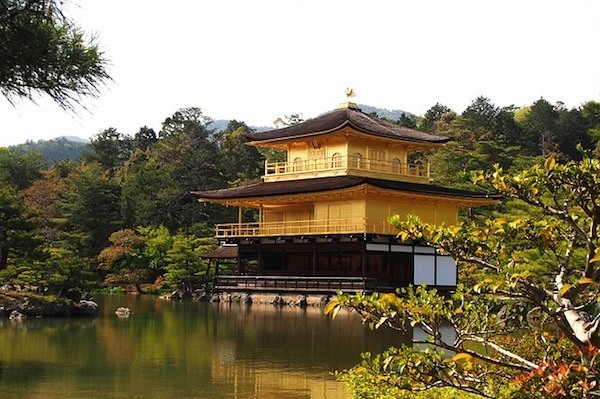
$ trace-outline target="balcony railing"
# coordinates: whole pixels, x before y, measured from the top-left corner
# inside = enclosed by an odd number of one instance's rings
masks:
[[[220,238],[235,237],[253,237],[312,235],[341,234],[354,233],[396,234],[397,230],[386,221],[374,221],[368,222],[365,218],[343,219],[315,220],[301,220],[280,222],[258,223],[238,223],[220,224],[216,225],[216,237]]]
[[[326,293],[334,293],[338,291],[355,292],[375,289],[377,280],[375,278],[353,277],[315,277],[287,276],[217,276],[215,284],[216,288],[220,290],[227,291],[244,290],[242,291],[280,291]]]
[[[319,174],[319,172],[337,172],[344,171],[352,173],[369,172],[369,173],[397,179],[407,178],[428,181],[430,177],[430,168],[429,164],[412,164],[399,162],[398,160],[390,161],[339,155],[334,157],[303,160],[298,160],[291,162],[265,162],[265,178],[280,176],[304,174]]]

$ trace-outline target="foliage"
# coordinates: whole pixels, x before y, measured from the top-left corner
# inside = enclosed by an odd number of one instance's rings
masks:
[[[72,250],[64,248],[49,248],[44,251],[44,257],[37,260],[31,260],[12,264],[4,271],[0,277],[4,281],[31,287],[38,287],[38,291],[44,293],[61,297],[65,295],[69,289],[75,288],[83,289],[91,285],[96,277],[96,271],[92,262],[88,259],[81,258]]]
[[[23,204],[23,198],[21,194],[15,187],[9,186],[0,186],[0,270],[5,269],[9,263],[9,257],[25,258],[29,257],[34,259],[38,244],[35,234],[35,225],[32,219],[32,215]]]
[[[104,171],[100,165],[96,163],[82,165],[67,177],[65,189],[61,193],[60,205],[62,217],[62,229],[69,234],[71,243],[76,247],[82,256],[95,257],[107,245],[109,235],[121,226],[119,203],[120,189],[117,183],[110,178],[108,171]]]
[[[248,183],[250,181],[256,181],[260,176],[262,172],[262,157],[256,147],[246,145],[245,134],[253,131],[244,123],[233,120],[228,123],[226,129],[218,133],[219,151],[221,154],[221,172],[225,180],[233,185],[240,185]]]
[[[158,141],[158,137],[156,133],[152,128],[148,128],[147,126],[142,126],[139,130],[133,137],[133,150],[138,149],[144,151]]]
[[[14,186],[18,189],[23,189],[29,186],[35,180],[41,177],[41,170],[43,166],[43,162],[39,154],[33,153],[23,153],[14,149],[0,148],[0,183],[4,185],[10,185]]]
[[[178,234],[173,237],[172,247],[167,251],[166,258],[167,263],[165,277],[165,282],[176,286],[180,286],[187,290],[192,290],[194,286],[201,286],[205,287],[210,283],[211,277],[208,267],[207,261],[199,259],[201,255],[215,248],[214,239],[210,238],[199,239],[193,236],[189,236],[184,234]]]
[[[122,166],[128,159],[132,151],[132,138],[119,132],[114,128],[108,128],[97,134],[91,141],[89,145],[91,152],[84,154],[84,160],[88,163],[98,162],[104,169],[114,172],[117,168]]]
[[[138,150],[131,156],[129,160],[121,170],[122,178],[121,205],[121,214],[126,226],[130,227],[141,226],[157,226],[164,225],[176,229],[178,225],[178,217],[176,213],[179,209],[179,204],[183,194],[179,182],[173,177],[175,172],[171,165],[160,161],[151,153]]]
[[[142,283],[147,281],[150,277],[149,261],[144,253],[144,239],[135,230],[126,229],[113,232],[109,238],[111,245],[103,249],[98,256],[99,266],[107,272],[106,281],[113,284],[125,283],[126,284],[134,284],[138,292],[143,293],[141,286]]]
[[[166,284],[173,286],[180,286],[185,289],[190,290],[201,285],[207,285],[210,281],[211,275],[206,262],[200,259],[200,255],[215,248],[214,239],[208,238],[200,239],[194,236],[181,233],[172,235],[167,228],[161,226],[157,228],[141,227],[135,230],[129,229],[119,230],[110,236],[111,245],[103,249],[98,258],[100,265],[107,273],[106,282],[110,284],[134,284],[139,293],[143,293],[141,284],[152,281],[159,275],[164,274]]]
[[[414,216],[403,223],[398,215],[390,221],[400,229],[399,238],[433,246],[452,256],[463,265],[468,264],[480,270],[482,276],[474,286],[459,286],[454,294],[445,297],[430,289],[409,287],[396,294],[341,296],[325,309],[334,316],[341,305],[356,309],[373,328],[387,325],[410,336],[412,327],[425,333],[427,339],[413,338],[413,342],[426,347],[406,347],[367,359],[367,373],[396,388],[415,391],[437,387],[452,387],[484,397],[542,398],[549,397],[587,398],[597,394],[600,375],[597,360],[600,342],[600,317],[595,308],[600,296],[600,256],[598,230],[600,219],[600,161],[584,153],[583,161],[560,164],[553,158],[520,173],[508,176],[498,165],[493,172],[473,174],[476,183],[505,197],[517,199],[538,210],[540,218],[490,219],[482,223],[464,222],[455,226],[434,226],[423,223]],[[443,326],[451,326],[453,337],[443,336]]]
[[[431,132],[435,131],[439,132],[440,128],[436,128],[436,123],[446,120],[447,121],[451,113],[453,113],[451,109],[437,102],[434,106],[427,110],[423,117],[418,120],[417,124],[417,128],[424,131]]]
[[[9,101],[19,97],[34,100],[38,93],[46,94],[64,108],[71,109],[74,104],[78,104],[82,96],[96,96],[101,84],[109,79],[106,69],[107,61],[93,40],[86,41],[82,32],[61,10],[62,2],[54,0],[7,0],[0,3],[0,91]]]

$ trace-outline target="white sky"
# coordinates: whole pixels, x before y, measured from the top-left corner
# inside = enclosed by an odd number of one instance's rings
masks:
[[[239,119],[250,125],[271,125],[274,120],[287,114],[301,113],[306,119],[332,109],[345,100],[344,89],[351,86],[358,93],[355,102],[422,114],[438,101],[460,113],[479,95],[489,97],[496,106],[527,105],[542,97],[552,102],[563,101],[567,107],[576,107],[589,100],[600,100],[600,0],[399,0],[393,1],[273,0],[170,0],[72,0],[68,12],[86,32],[95,32],[102,49],[111,62],[110,73],[114,80],[105,87],[98,99],[84,99],[88,112],[80,109],[77,116],[62,110],[50,100],[40,99],[37,105],[21,100],[14,107],[0,97],[0,145],[11,145],[29,140],[49,139],[62,135],[89,137],[108,127],[114,127],[122,133],[133,134],[146,124],[158,131],[162,121],[180,108],[197,106],[214,119]]]

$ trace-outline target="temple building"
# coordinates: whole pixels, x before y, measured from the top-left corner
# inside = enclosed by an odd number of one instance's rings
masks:
[[[287,158],[286,162],[265,163],[264,175],[260,183],[240,187],[192,193],[203,201],[239,207],[238,221],[216,226],[216,236],[222,244],[237,249],[237,276],[218,276],[217,288],[242,290],[325,292],[367,290],[392,290],[401,286],[425,284],[443,289],[453,289],[457,282],[457,268],[453,259],[417,242],[401,242],[397,237],[397,230],[387,222],[390,217],[397,214],[403,217],[409,214],[418,215],[424,222],[449,225],[457,222],[459,209],[490,203],[494,200],[483,194],[431,185],[429,165],[409,162],[411,152],[435,149],[447,142],[450,138],[402,127],[362,112],[356,104],[345,102],[337,109],[299,124],[265,132],[247,134],[248,145],[285,151]],[[248,208],[257,210],[257,222],[248,223],[242,220],[243,210]]]

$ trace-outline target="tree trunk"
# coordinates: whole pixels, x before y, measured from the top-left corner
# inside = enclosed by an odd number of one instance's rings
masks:
[[[135,285],[136,290],[138,295],[140,295],[144,294],[144,292],[141,286],[140,282],[136,282]]]

